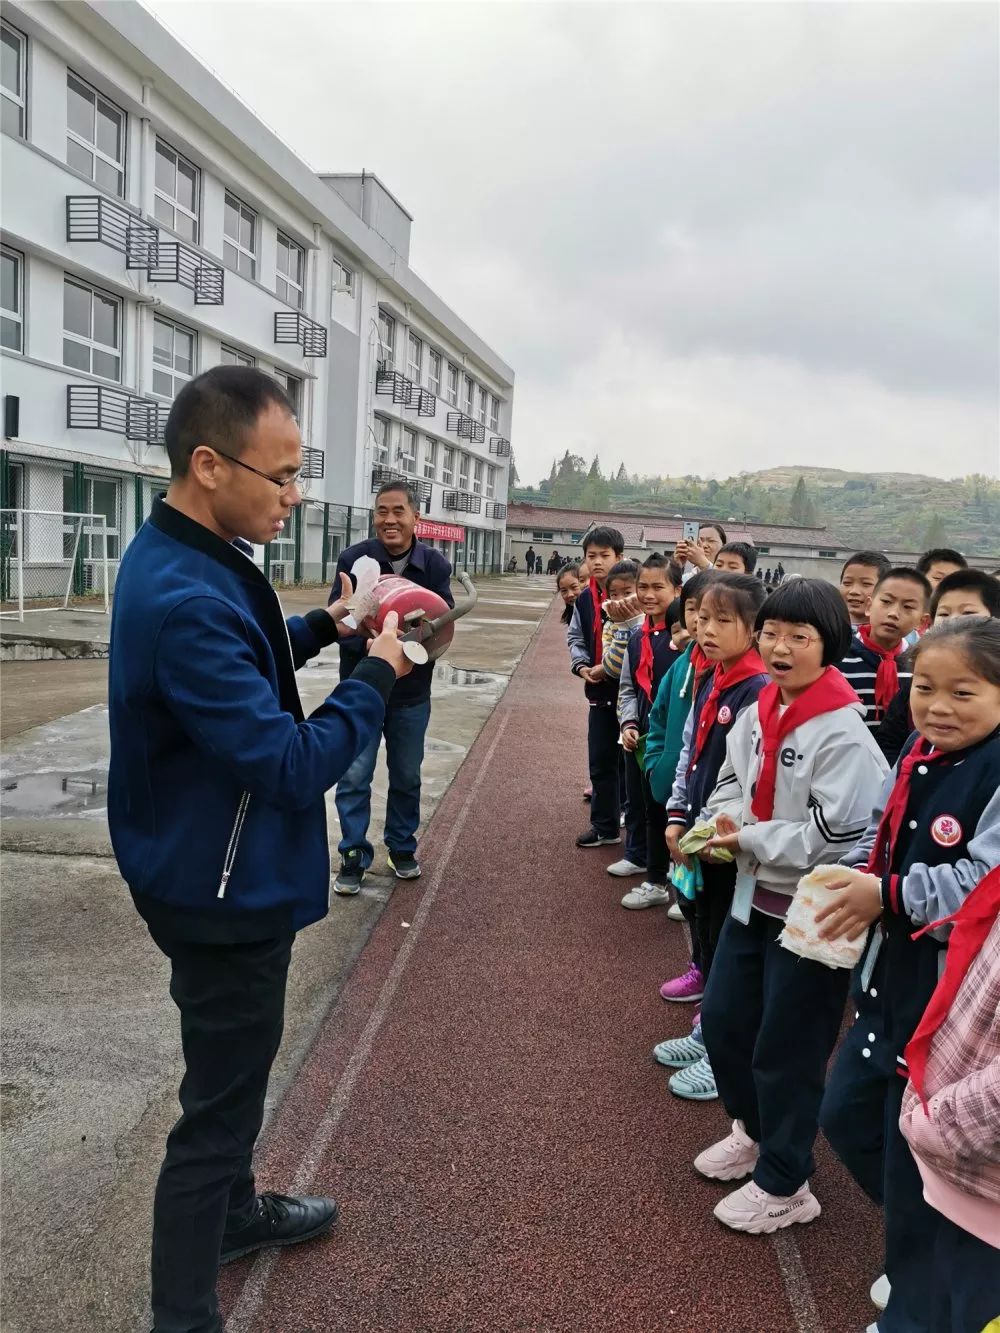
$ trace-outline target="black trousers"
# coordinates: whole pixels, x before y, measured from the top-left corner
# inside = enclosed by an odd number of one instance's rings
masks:
[[[592,792],[590,811],[592,827],[604,837],[620,836],[619,752],[619,729],[615,704],[590,704],[588,711],[588,761]]]
[[[700,861],[704,885],[695,898],[695,915],[694,932],[698,948],[696,961],[706,983],[710,974],[717,945],[733,899],[737,872],[735,864],[722,864]]]
[[[666,819],[666,809],[664,805],[656,801],[647,777],[644,771],[641,775],[641,785],[645,809],[647,854],[646,863],[648,872],[646,878],[652,884],[665,886],[668,882],[669,856],[665,841]]]
[[[178,1094],[183,1114],[170,1132],[155,1194],[152,1245],[152,1307],[156,1333],[222,1333],[215,1288],[223,1233],[250,1218],[256,1197],[251,1155],[261,1127],[269,1074],[282,1037],[286,983],[293,936],[242,944],[204,944],[178,940],[150,927],[154,941],[171,962],[170,994],[179,1010],[185,1071]]]
[[[779,1196],[792,1195],[815,1170],[813,1151],[828,1060],[838,1037],[850,978],[850,969],[833,969],[798,957],[776,943],[784,922],[753,910],[746,926],[730,915],[725,921],[702,1004],[702,1032],[723,1105],[731,1118],[743,1121],[748,1135],[761,1146],[753,1179],[761,1189]]]

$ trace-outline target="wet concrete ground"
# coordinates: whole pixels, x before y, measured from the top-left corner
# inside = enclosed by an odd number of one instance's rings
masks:
[[[165,1135],[177,1114],[178,1046],[175,1014],[167,997],[167,968],[136,917],[113,860],[105,822],[107,744],[105,660],[4,663],[0,668],[4,748],[0,767],[3,855],[2,959],[4,1172],[2,1193],[4,1333],[145,1333],[149,1204]],[[451,653],[436,674],[424,776],[423,819],[429,819],[501,695],[549,600],[550,583],[515,576],[480,582],[481,603],[459,627]],[[364,891],[356,899],[334,899],[329,918],[301,934],[293,958],[285,1037],[272,1080],[269,1113],[276,1107],[393,890],[381,851]],[[337,684],[336,649],[331,649],[298,674],[306,713]],[[380,842],[386,778],[381,760],[373,793],[373,842]],[[283,597],[288,612],[304,610],[325,600],[320,592],[297,590]],[[329,799],[331,845],[338,837],[332,794]]]

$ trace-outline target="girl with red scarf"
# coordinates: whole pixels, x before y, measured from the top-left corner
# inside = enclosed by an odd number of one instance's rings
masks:
[[[856,938],[874,924],[857,972],[853,995],[858,1017],[841,1047],[825,1093],[820,1122],[827,1138],[868,1196],[885,1208],[885,1271],[891,1293],[876,1326],[880,1333],[952,1333],[972,1326],[958,1322],[944,1325],[937,1321],[935,1257],[942,1217],[925,1199],[922,1179],[900,1130],[900,1110],[909,1075],[925,1091],[926,1049],[922,1021],[940,982],[949,978],[945,947],[964,953],[969,932],[957,928],[977,886],[1000,864],[1000,622],[989,617],[955,616],[930,630],[914,648],[911,706],[916,729],[888,781],[863,839],[845,860],[852,867],[828,885],[839,890],[836,901],[819,917],[829,938]]]
[[[760,650],[771,680],[735,725],[706,813],[716,816],[717,834],[708,847],[729,849],[737,858],[740,875],[732,910],[724,924],[702,1007],[702,1032],[721,1098],[733,1123],[731,1133],[698,1155],[693,1165],[702,1175],[725,1182],[750,1178],[716,1205],[715,1217],[734,1230],[761,1233],[814,1219],[822,1209],[809,1187],[826,1067],[840,1030],[850,973],[793,954],[778,943],[800,877],[834,860],[862,835],[888,767],[865,725],[863,705],[833,663],[842,656],[851,636],[849,616],[837,589],[822,580],[796,579],[775,591],[760,610],[756,623]]]

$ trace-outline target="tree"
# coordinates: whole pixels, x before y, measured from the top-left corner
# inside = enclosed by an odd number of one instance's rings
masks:
[[[922,545],[924,550],[948,545],[948,532],[945,522],[938,513],[934,512],[930,517],[923,529]]]
[[[515,458],[512,451],[510,460],[509,477],[509,489],[512,490],[520,485],[520,481],[516,466]],[[541,490],[545,483],[538,489]]]
[[[569,508],[577,508],[587,477],[583,458],[577,455],[573,455],[567,450],[559,462],[555,479],[550,490],[550,505]]]
[[[542,480],[539,486],[539,490],[541,494],[547,497],[551,494],[551,491],[557,477],[557,472],[555,459],[554,458],[552,464],[548,478]]]
[[[815,506],[808,492],[804,478],[800,474],[789,504],[789,520],[794,524],[807,527],[816,525],[817,517]]]
[[[578,506],[591,512],[599,512],[606,511],[610,505],[610,488],[608,482],[601,475],[598,456],[595,456],[590,468],[578,502]]]
[[[619,468],[615,476],[615,481],[618,483],[623,483],[627,484],[629,481],[629,475],[625,467],[624,462],[621,462]]]

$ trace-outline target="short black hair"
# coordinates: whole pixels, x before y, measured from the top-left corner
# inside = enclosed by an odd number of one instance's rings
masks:
[[[757,614],[755,628],[758,634],[767,620],[776,620],[813,626],[821,636],[823,643],[822,666],[838,663],[850,650],[853,632],[846,605],[838,589],[825,580],[799,577],[782,584],[772,592]]]
[[[605,587],[609,586],[612,580],[619,578],[629,578],[636,581],[640,567],[636,561],[629,559],[620,560],[611,567],[605,579]]]
[[[1000,686],[1000,620],[992,617],[970,615],[950,618],[931,628],[910,651],[909,660],[915,671],[919,658],[928,648],[941,647],[953,648],[964,654],[975,672],[994,686]]]
[[[719,536],[723,544],[727,543],[727,535],[725,529],[718,523],[714,521],[703,521],[698,524],[699,535],[702,530],[709,528],[714,529]]]
[[[840,577],[841,581],[847,568],[853,565],[857,565],[876,568],[879,580],[891,567],[891,562],[885,553],[872,550],[861,550],[856,552],[846,560],[841,570]]]
[[[965,556],[954,548],[930,548],[922,554],[916,563],[916,567],[919,572],[926,575],[933,564],[940,562],[954,564],[963,569],[968,567],[968,562]]]
[[[294,416],[293,406],[276,380],[255,367],[220,365],[211,368],[186,383],[174,399],[164,429],[164,440],[173,478],[181,478],[187,475],[192,453],[200,444],[238,458],[245,448],[247,435],[256,424],[262,412],[273,402]]]
[[[592,528],[584,534],[582,541],[582,547],[585,556],[587,549],[591,546],[605,547],[613,550],[620,557],[624,549],[624,538],[620,531],[610,526],[600,525]]]
[[[580,563],[572,561],[568,561],[561,565],[556,572],[557,589],[561,579],[565,575],[573,575],[578,577],[580,572]]]
[[[658,552],[655,552],[641,562],[640,569],[658,569],[663,571],[667,582],[676,587],[680,586],[683,572],[677,563]]]
[[[912,566],[894,566],[885,571],[879,578],[874,590],[875,593],[888,579],[896,579],[909,581],[922,588],[925,606],[929,603],[932,593],[931,585],[925,575]]]
[[[757,563],[757,552],[755,547],[749,543],[740,541],[725,542],[717,554],[716,558],[724,553],[736,555],[743,560],[745,573],[750,574],[754,573]]]
[[[946,593],[957,591],[968,591],[977,593],[985,605],[990,616],[996,618],[1000,618],[1000,584],[995,577],[981,570],[964,568],[953,572],[943,578],[934,591],[931,598],[930,609],[932,620],[936,614],[939,602]]]
[[[415,512],[419,512],[419,498],[413,486],[406,479],[392,479],[381,484],[376,493],[375,504],[384,495],[389,493],[398,492],[405,494],[408,503]]]
[[[667,610],[665,620],[668,627],[672,626],[679,623],[684,624],[684,601],[682,597],[677,597],[672,601]]]
[[[715,571],[716,578],[702,596],[709,595],[718,600],[720,605],[737,616],[750,630],[754,630],[758,611],[767,599],[768,591],[754,576],[724,571]]]
[[[698,605],[711,584],[723,573],[710,568],[699,571],[683,584],[681,592],[681,601],[686,605],[687,600],[693,600]]]

